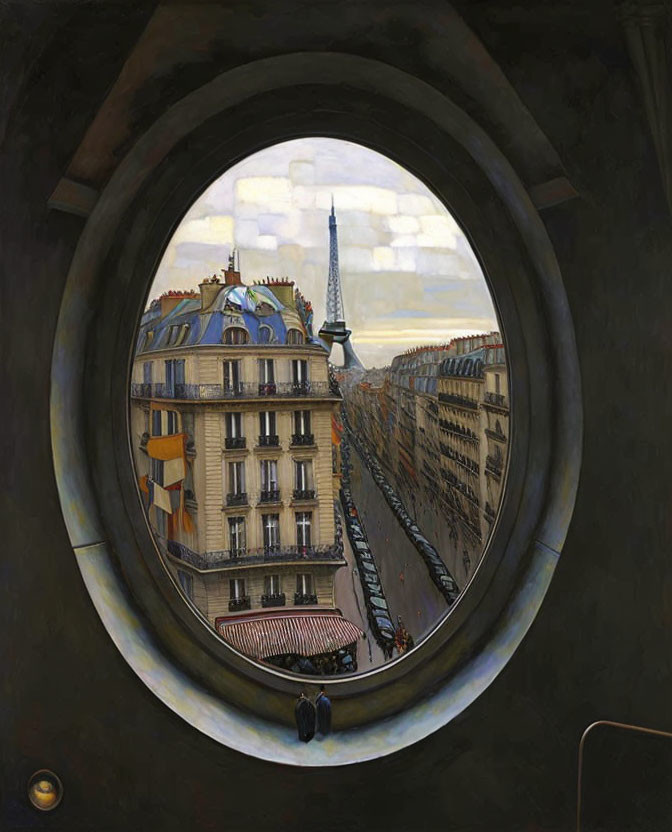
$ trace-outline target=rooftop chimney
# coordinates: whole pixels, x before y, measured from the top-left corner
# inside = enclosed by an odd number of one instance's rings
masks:
[[[196,292],[171,290],[171,291],[165,293],[159,298],[162,319],[172,311],[182,300],[197,297]]]
[[[242,285],[239,263],[239,255],[236,249],[233,249],[229,258],[228,268],[223,271],[226,286],[237,285]],[[236,268],[236,259],[238,259],[238,263]]]
[[[206,278],[199,286],[201,294],[201,311],[205,311],[213,304],[215,299],[223,287],[217,275],[213,274],[211,278]]]

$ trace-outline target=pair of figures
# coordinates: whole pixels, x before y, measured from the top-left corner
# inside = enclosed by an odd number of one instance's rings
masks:
[[[317,732],[323,736],[329,735],[331,728],[331,703],[325,692],[325,687],[322,685],[314,703],[301,692],[295,706],[295,716],[299,739],[303,742],[309,742]]]

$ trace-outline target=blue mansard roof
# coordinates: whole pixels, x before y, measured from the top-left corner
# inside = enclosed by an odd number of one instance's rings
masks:
[[[305,338],[305,343],[326,346],[312,332],[312,311],[306,309],[302,299],[292,306],[286,306],[276,296],[269,285],[223,285],[211,304],[203,312],[200,297],[187,297],[180,300],[175,307],[162,318],[160,302],[154,302],[142,317],[136,345],[136,354],[157,350],[223,344],[225,330],[230,327],[243,328],[248,334],[248,344],[287,344],[287,330],[299,330]]]

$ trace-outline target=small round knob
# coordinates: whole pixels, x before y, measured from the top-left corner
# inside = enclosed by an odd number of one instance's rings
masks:
[[[31,803],[35,808],[41,811],[50,811],[56,808],[61,801],[63,793],[63,787],[60,779],[56,774],[46,769],[42,769],[34,773],[30,778],[28,782],[28,796]]]

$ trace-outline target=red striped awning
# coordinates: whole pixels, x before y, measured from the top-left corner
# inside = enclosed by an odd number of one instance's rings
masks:
[[[307,657],[333,652],[357,641],[362,635],[362,631],[355,625],[337,613],[265,615],[248,620],[239,619],[230,623],[225,619],[218,619],[216,623],[217,630],[224,640],[241,653],[256,659],[264,659],[274,656],[289,654],[295,654]]]

